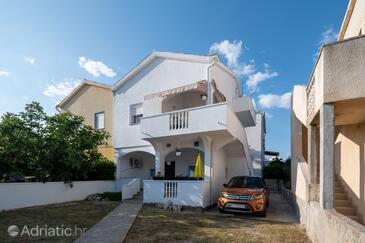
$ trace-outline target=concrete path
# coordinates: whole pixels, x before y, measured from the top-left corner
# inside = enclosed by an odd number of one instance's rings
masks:
[[[223,214],[218,211],[218,207],[214,207],[210,209],[206,212],[208,214],[226,216],[231,216],[243,218],[255,219],[273,221],[289,223],[298,223],[298,221],[291,206],[289,205],[283,197],[282,194],[270,192],[270,205],[267,209],[267,216],[265,217],[260,217],[250,214],[230,214],[232,213]]]
[[[124,239],[135,219],[142,206],[142,199],[132,199],[124,201],[117,207],[102,219],[86,232],[84,236],[75,241],[77,243],[121,243]]]

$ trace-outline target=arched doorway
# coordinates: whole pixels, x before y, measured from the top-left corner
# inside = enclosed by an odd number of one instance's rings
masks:
[[[134,151],[123,155],[118,161],[119,165],[119,172],[120,178],[138,178],[145,179],[152,178],[155,173],[155,155],[147,152],[141,151]]]

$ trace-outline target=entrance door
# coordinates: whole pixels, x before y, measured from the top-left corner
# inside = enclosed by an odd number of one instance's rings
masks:
[[[172,161],[168,163],[169,162],[165,162],[165,175],[166,179],[174,179],[175,177],[175,163],[176,162]]]

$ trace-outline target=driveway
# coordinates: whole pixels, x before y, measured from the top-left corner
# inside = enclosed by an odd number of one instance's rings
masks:
[[[206,214],[223,216],[230,217],[234,216],[235,217],[255,219],[272,221],[290,223],[298,223],[298,221],[291,206],[289,205],[280,193],[270,192],[270,205],[267,209],[267,217],[260,217],[250,214],[243,214],[245,213],[238,214],[230,213],[224,214],[220,213],[217,206],[209,209],[205,212]]]

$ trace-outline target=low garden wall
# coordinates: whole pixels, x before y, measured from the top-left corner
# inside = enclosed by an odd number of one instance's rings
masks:
[[[307,202],[296,197],[297,196],[288,189],[282,188],[283,195],[288,202],[292,205],[301,223],[305,225],[308,236],[314,242],[326,243],[327,242],[339,243],[346,242],[365,242],[365,227],[362,225],[339,213],[335,209],[323,210],[320,207],[319,202],[314,201]]]
[[[60,203],[85,199],[88,195],[96,193],[121,191],[120,189],[114,181],[73,181],[71,186],[62,182],[49,182],[43,183],[39,182],[13,183],[0,183],[0,211],[33,206]]]

